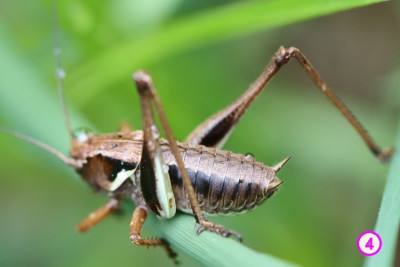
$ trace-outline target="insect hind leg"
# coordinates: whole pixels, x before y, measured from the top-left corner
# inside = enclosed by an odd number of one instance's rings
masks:
[[[393,153],[393,147],[382,150],[373,140],[361,124],[350,111],[333,93],[322,79],[315,69],[302,53],[300,50],[294,47],[280,47],[261,74],[239,98],[227,107],[213,115],[201,124],[187,136],[186,142],[193,144],[199,144],[216,147],[221,147],[246,111],[272,78],[281,68],[293,58],[295,58],[317,86],[320,91],[325,94],[328,98],[349,122],[358,133],[374,155],[382,162],[388,161]]]

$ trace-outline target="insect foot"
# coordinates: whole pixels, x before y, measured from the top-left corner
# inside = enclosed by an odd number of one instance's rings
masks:
[[[200,227],[197,231],[197,233],[198,235],[207,230],[214,233],[221,235],[223,237],[229,237],[232,235],[236,237],[241,243],[242,241],[242,236],[238,233],[228,229],[225,229],[222,225],[218,225],[213,223],[206,220],[199,221]]]
[[[168,256],[172,259],[175,264],[179,264],[177,257],[178,256],[176,252],[171,248],[169,243],[167,240],[163,239],[143,239],[137,234],[131,233],[130,236],[131,242],[137,245],[149,247],[156,246],[163,246]]]
[[[172,261],[177,265],[180,263],[178,259],[177,258],[178,254],[173,250],[172,250],[168,241],[162,238],[160,239],[162,243],[161,244],[164,248],[166,250],[167,254]]]
[[[373,149],[373,152],[378,158],[382,163],[388,162],[391,158],[394,152],[394,147],[389,147],[381,151],[374,151]]]

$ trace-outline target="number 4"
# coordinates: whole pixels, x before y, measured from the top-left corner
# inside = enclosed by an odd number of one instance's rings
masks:
[[[373,243],[373,239],[371,236],[368,241],[365,246],[365,247],[370,249],[371,250],[374,248]]]

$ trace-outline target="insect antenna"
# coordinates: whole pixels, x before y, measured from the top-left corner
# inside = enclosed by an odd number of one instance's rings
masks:
[[[4,127],[0,126],[0,132],[3,132],[30,143],[54,155],[57,157],[66,164],[74,167],[77,168],[82,166],[82,162],[79,161],[72,158],[67,157],[62,153],[54,148],[38,140],[21,133]]]
[[[66,103],[64,93],[63,84],[63,80],[66,75],[64,71],[61,66],[61,60],[60,56],[61,52],[61,49],[59,45],[59,38],[58,15],[58,2],[53,0],[54,8],[54,39],[54,51],[56,70],[56,74],[57,84],[59,95],[63,109],[64,118],[71,142],[75,140],[70,122]],[[54,148],[38,140],[16,131],[0,126],[0,131],[30,143],[54,155],[66,164],[72,166],[76,168],[80,168],[82,166],[82,162],[66,156],[62,153]]]
[[[59,44],[59,36],[58,9],[58,1],[53,1],[54,7],[54,21],[53,25],[54,39],[54,52],[56,72],[57,86],[60,99],[62,105],[64,118],[68,133],[69,133],[70,139],[72,141],[75,139],[73,133],[71,125],[68,111],[65,99],[65,95],[64,90],[63,81],[66,75],[65,71],[61,66],[61,55],[62,51]]]

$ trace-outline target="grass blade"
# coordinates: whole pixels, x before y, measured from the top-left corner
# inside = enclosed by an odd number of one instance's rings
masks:
[[[382,200],[376,225],[374,231],[380,235],[382,239],[382,249],[378,254],[367,258],[364,266],[368,267],[377,266],[393,266],[395,257],[400,219],[400,157],[399,153],[400,143],[400,128],[399,128],[396,146],[397,153],[393,156],[391,167]]]
[[[166,237],[177,250],[184,253],[205,266],[278,266],[297,266],[288,262],[269,255],[257,252],[240,243],[232,238],[224,238],[212,233],[205,232],[200,235],[196,235],[194,225],[195,222],[193,217],[185,214],[179,214],[171,221],[157,219],[152,215],[147,222],[151,230],[160,236]]]

